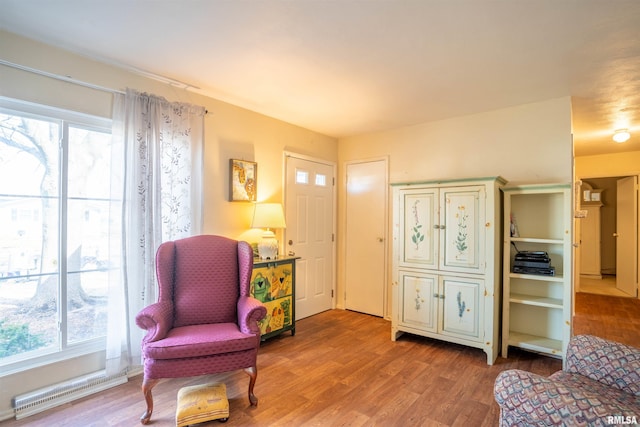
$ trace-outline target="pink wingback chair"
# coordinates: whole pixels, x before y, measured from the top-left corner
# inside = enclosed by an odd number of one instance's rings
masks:
[[[140,420],[143,425],[149,422],[153,409],[152,388],[163,378],[176,378],[205,375],[244,369],[250,377],[248,393],[250,404],[256,406],[258,401],[253,391],[257,375],[256,363],[260,339],[258,323],[266,314],[266,308],[256,299],[250,296],[250,282],[253,265],[253,251],[248,243],[211,235],[199,235],[161,244],[156,254],[156,270],[159,288],[158,302],[143,309],[136,317],[137,326],[147,331],[142,343],[144,374],[142,390],[148,407]]]

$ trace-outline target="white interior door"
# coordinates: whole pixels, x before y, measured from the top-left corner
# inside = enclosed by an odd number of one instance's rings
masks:
[[[601,223],[600,206],[582,206],[582,210],[587,212],[586,217],[581,219],[581,243],[580,274],[592,278],[602,279],[601,264]]]
[[[637,176],[630,176],[617,181],[617,203],[616,226],[617,230],[616,235],[616,287],[631,296],[637,296],[637,190]]]
[[[351,310],[378,316],[384,316],[386,265],[385,259],[386,239],[387,191],[387,168],[386,159],[381,160],[351,163],[346,164],[346,184],[345,271],[346,283],[345,308]]]
[[[334,192],[335,174],[333,165],[307,158],[297,157],[289,154],[286,156],[285,209],[287,227],[285,231],[285,252],[301,258],[296,261],[296,280],[295,311],[297,320],[331,309],[333,301],[332,293],[334,280]]]

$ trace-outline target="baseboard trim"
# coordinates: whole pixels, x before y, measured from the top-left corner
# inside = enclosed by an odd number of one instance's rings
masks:
[[[107,376],[105,371],[98,371],[98,372],[60,383],[53,386],[47,387],[28,393],[16,396],[13,401],[14,413],[17,420],[30,416],[75,400],[107,389],[127,382],[128,378],[126,372],[122,372],[116,375],[111,376]]]
[[[16,418],[15,417],[15,413],[13,409],[9,409],[1,411],[0,412],[0,422],[8,420]]]

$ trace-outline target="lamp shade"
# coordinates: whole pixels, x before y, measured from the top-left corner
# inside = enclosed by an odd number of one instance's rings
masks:
[[[265,228],[269,229],[286,228],[285,218],[282,205],[278,203],[256,203],[252,224],[252,228]]]

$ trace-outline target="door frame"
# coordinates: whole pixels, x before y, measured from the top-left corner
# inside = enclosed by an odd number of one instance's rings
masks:
[[[606,178],[618,178],[636,176],[640,186],[640,173],[637,171],[627,171],[621,170],[616,172],[609,171],[608,173],[594,174],[575,175],[575,183],[576,187],[574,192],[575,204],[580,209],[581,194],[579,194],[580,183],[584,180]],[[580,219],[574,217],[574,228],[576,232],[575,244],[576,243],[573,260],[573,266],[574,284],[573,289],[575,301],[575,293],[580,292],[580,278],[579,273],[580,267],[579,263],[580,259],[581,248],[579,243]],[[640,299],[640,194],[638,194],[637,201],[637,205],[638,216],[636,219],[636,244],[638,247],[636,259],[636,289],[637,299]]]
[[[337,175],[337,163],[328,160],[285,150],[283,153],[283,173],[282,177],[283,199],[283,207],[286,213],[287,193],[287,159],[291,157],[312,162],[319,163],[331,167],[333,172],[332,195],[332,226],[333,244],[331,250],[332,265],[331,278],[331,294],[332,292],[331,305],[332,310],[336,308],[337,292],[336,288],[337,268],[337,195],[336,187]],[[283,242],[287,242],[286,227],[283,231]]]

